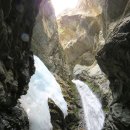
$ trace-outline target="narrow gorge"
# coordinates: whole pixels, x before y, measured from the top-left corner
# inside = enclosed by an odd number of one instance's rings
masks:
[[[0,130],[130,130],[130,0],[69,0],[71,1],[63,0],[0,0]]]

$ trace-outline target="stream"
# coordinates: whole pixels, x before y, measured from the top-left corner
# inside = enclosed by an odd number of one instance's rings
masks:
[[[83,82],[79,80],[73,80],[71,81],[75,84],[78,91],[81,97],[83,107],[84,115],[85,124],[86,130],[101,130],[103,128],[104,122],[105,117],[102,109],[102,106],[98,99],[88,86],[88,85]]]
[[[52,124],[51,123],[50,110],[49,112],[48,100],[49,98],[53,100],[58,107],[60,108],[64,115],[65,118],[67,115],[67,104],[63,97],[60,86],[54,77],[41,60],[36,56],[34,56],[35,65],[36,69],[35,73],[31,78],[29,85],[29,89],[26,95],[22,96],[20,100],[22,107],[24,108],[28,115],[30,126],[30,130],[52,130],[53,128]]]

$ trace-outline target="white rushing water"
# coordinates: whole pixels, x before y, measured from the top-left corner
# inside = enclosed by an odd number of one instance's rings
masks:
[[[25,110],[27,112],[30,124],[30,130],[52,130],[49,108],[48,103],[48,98],[51,98],[55,103],[62,111],[64,114],[64,118],[67,114],[67,104],[63,97],[60,86],[59,85],[52,74],[51,73],[40,59],[36,56],[34,56],[35,65],[36,69],[35,73],[31,78],[29,85],[29,89],[26,95],[22,96],[20,100],[22,106]]]
[[[88,86],[89,85],[87,85],[83,82],[79,80],[72,80],[72,81],[76,86],[79,93],[80,94],[83,106],[85,120],[86,126],[86,130],[101,130],[103,127],[104,121],[104,117],[105,119],[104,114],[102,108],[102,106],[98,99],[97,98]]]

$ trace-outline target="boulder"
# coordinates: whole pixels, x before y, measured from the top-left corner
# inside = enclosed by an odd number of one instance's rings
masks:
[[[62,15],[58,17],[58,28],[60,43],[63,49],[64,54],[66,59],[66,62],[69,64],[73,64],[80,63],[77,61],[81,61],[81,56],[83,56],[83,54],[88,52],[91,56],[91,57],[94,57],[98,44],[100,31],[101,30],[100,15],[96,16],[90,16],[86,14],[88,13],[80,13],[74,14],[68,13],[70,14],[64,13]],[[91,59],[92,62],[94,58]],[[83,57],[82,60],[83,62]]]

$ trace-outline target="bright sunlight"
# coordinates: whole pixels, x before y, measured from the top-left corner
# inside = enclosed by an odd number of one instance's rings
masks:
[[[57,16],[65,10],[67,9],[71,9],[76,7],[78,0],[51,0],[54,7],[56,16]]]

